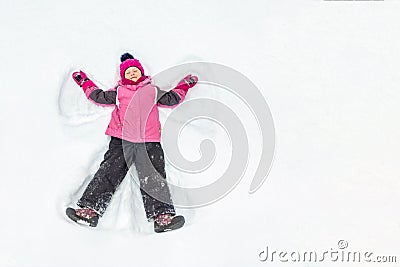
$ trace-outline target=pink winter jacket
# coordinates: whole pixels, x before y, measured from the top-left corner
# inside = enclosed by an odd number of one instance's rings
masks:
[[[153,84],[152,85],[151,77],[147,76],[142,81],[135,85],[127,85],[119,81],[117,86],[107,91],[103,91],[94,85],[88,88],[84,88],[85,95],[98,105],[115,106],[109,124],[105,133],[108,135],[123,139],[127,141],[138,143],[149,142],[160,142],[161,138],[161,125],[159,119],[159,115],[158,106],[173,107],[177,105],[183,101],[186,95],[188,89],[176,88],[170,91],[163,91]]]

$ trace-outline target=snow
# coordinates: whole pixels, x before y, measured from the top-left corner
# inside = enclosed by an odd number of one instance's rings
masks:
[[[1,104],[1,174],[0,266],[267,266],[337,266],[338,262],[261,262],[258,257],[264,248],[280,251],[322,251],[336,249],[339,240],[348,241],[350,251],[370,251],[377,255],[395,255],[400,262],[399,246],[400,226],[398,211],[400,184],[399,174],[400,128],[398,121],[400,93],[399,89],[400,3],[396,1],[322,1],[316,0],[244,1],[154,1],[33,1],[20,0],[0,2],[0,82],[4,100]],[[108,210],[95,229],[83,227],[68,221],[64,215],[65,207],[76,201],[98,166],[108,145],[104,133],[111,110],[91,104],[69,78],[73,70],[82,69],[106,89],[114,85],[118,76],[119,55],[129,51],[140,59],[147,73],[154,75],[178,64],[200,61],[223,64],[243,73],[258,87],[268,104],[275,122],[276,148],[273,165],[266,181],[254,194],[248,192],[260,157],[259,132],[252,114],[238,98],[208,84],[199,84],[189,93],[187,101],[199,98],[209,98],[221,101],[235,112],[247,130],[250,151],[247,169],[240,183],[225,197],[210,205],[194,209],[177,209],[187,218],[185,228],[163,234],[153,234],[152,225],[146,221],[134,179],[125,179],[116,193]],[[200,145],[203,140],[213,140],[217,153],[212,165],[203,172],[187,174],[168,163],[167,174],[171,182],[188,187],[204,186],[215,181],[229,164],[230,151],[225,130],[214,122],[198,120],[193,122],[184,130],[178,143],[183,157],[189,160],[201,159]],[[363,263],[342,263],[347,266],[396,266],[395,263]],[[172,112],[164,109],[161,113],[163,120]],[[171,77],[171,86],[178,77]]]

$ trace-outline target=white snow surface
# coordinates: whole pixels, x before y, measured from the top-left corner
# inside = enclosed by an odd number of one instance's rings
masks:
[[[280,251],[323,251],[337,248],[338,240],[346,240],[351,251],[371,251],[378,255],[397,255],[397,263],[343,263],[343,266],[398,266],[400,259],[400,164],[400,74],[400,1],[258,0],[254,1],[214,0],[192,1],[119,0],[113,1],[36,1],[0,1],[0,86],[2,94],[1,113],[0,266],[248,266],[339,266],[338,262],[260,262],[259,253],[267,247]],[[83,94],[70,78],[71,71],[83,69],[105,89],[114,85],[118,76],[119,55],[129,51],[142,61],[147,73],[153,75],[174,65],[194,61],[204,61],[220,63],[240,71],[258,86],[268,103],[274,118],[277,139],[274,163],[266,182],[255,194],[248,193],[250,183],[258,163],[257,127],[248,110],[240,107],[240,101],[206,85],[198,85],[189,92],[188,98],[209,97],[225,101],[246,123],[250,140],[250,162],[245,175],[237,187],[223,199],[211,205],[195,209],[177,209],[188,221],[183,229],[163,234],[154,234],[150,223],[146,222],[137,186],[131,179],[125,179],[116,193],[108,210],[95,229],[78,226],[64,217],[65,208],[77,199],[97,168],[108,146],[108,137],[104,135],[111,110],[95,106],[84,98]],[[166,164],[169,181],[192,186],[209,184],[223,172],[230,155],[225,148],[225,132],[218,126],[206,121],[188,126],[179,143],[183,156],[194,161],[198,156],[200,140],[210,138],[216,142],[218,158],[207,174],[186,175]],[[162,111],[163,119],[169,113]]]

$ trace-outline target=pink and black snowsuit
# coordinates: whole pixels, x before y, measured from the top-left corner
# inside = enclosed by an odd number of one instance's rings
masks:
[[[95,211],[101,216],[105,211],[116,189],[126,175],[131,165],[135,164],[141,188],[142,197],[147,218],[149,220],[160,214],[170,213],[174,215],[175,211],[166,179],[164,155],[160,142],[161,136],[161,127],[159,119],[158,106],[174,107],[183,101],[190,86],[182,84],[170,91],[163,91],[153,84],[149,76],[145,76],[143,68],[137,59],[129,59],[121,63],[120,68],[121,79],[115,87],[107,91],[101,90],[90,80],[83,84],[83,90],[88,99],[99,105],[108,105],[115,106],[111,119],[106,131],[107,135],[111,136],[109,147],[99,168],[77,204],[81,207],[87,207]],[[124,78],[126,69],[133,66],[138,68],[142,73],[142,77],[135,83]]]

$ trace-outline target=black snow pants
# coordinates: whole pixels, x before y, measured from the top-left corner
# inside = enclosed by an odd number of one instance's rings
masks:
[[[93,209],[102,217],[115,191],[126,175],[131,165],[135,164],[138,175],[140,185],[140,189],[147,219],[150,220],[160,214],[170,213],[174,215],[175,211],[166,179],[164,153],[162,148],[160,142],[133,143],[115,137],[111,137],[108,151],[106,152],[98,170],[84,192],[77,205],[81,207],[87,207]]]

